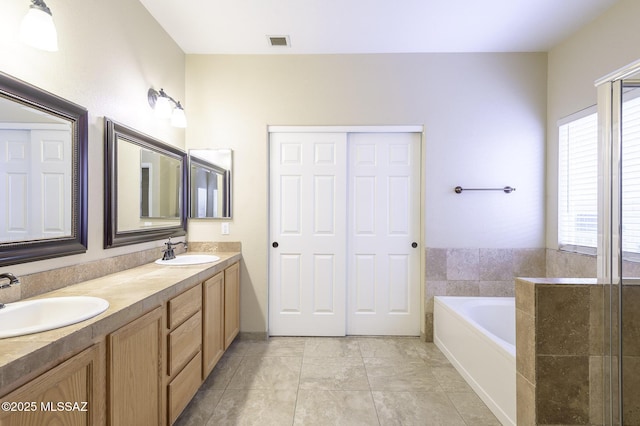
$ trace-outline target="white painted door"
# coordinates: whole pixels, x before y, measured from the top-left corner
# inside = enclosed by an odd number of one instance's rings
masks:
[[[420,249],[419,245],[420,213],[420,133],[378,133],[372,134],[354,133],[349,135],[349,145],[348,258],[348,335],[420,335]]]
[[[346,264],[346,133],[271,133],[270,138],[270,226],[271,246],[269,281],[269,329],[271,335],[296,335],[341,336],[345,334],[346,303],[345,298]]]
[[[71,234],[71,199],[72,195],[71,168],[71,136],[69,130],[25,130],[1,129],[0,135],[0,193],[5,209],[0,210],[0,236],[3,240],[20,241],[67,236]]]

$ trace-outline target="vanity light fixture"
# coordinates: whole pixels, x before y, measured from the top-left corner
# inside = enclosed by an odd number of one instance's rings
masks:
[[[184,109],[180,102],[175,100],[165,92],[162,88],[158,92],[151,87],[148,91],[148,101],[150,105],[155,111],[156,116],[163,119],[171,119],[171,123],[174,127],[185,128],[187,125]]]
[[[43,0],[31,0],[31,4],[27,13],[22,20],[20,28],[20,40],[31,46],[42,50],[51,51],[58,51],[57,32],[52,17],[51,11]]]

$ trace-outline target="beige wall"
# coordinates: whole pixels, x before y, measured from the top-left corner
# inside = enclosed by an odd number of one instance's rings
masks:
[[[184,100],[185,55],[160,27],[139,2],[130,0],[88,1],[53,1],[48,4],[52,10],[59,37],[59,51],[55,53],[40,51],[24,45],[18,39],[19,23],[28,9],[29,1],[0,1],[0,71],[18,78],[86,107],[89,112],[89,251],[85,254],[29,263],[1,268],[22,275],[57,268],[154,247],[160,247],[160,242],[103,250],[103,116],[108,117],[179,147],[184,148],[184,130],[174,129],[167,123],[155,119],[147,101],[147,90],[151,87],[158,89],[162,87],[175,98]]]
[[[544,248],[544,137],[546,106],[546,53],[525,54],[436,54],[247,56],[243,55],[187,56],[186,72],[189,127],[186,134],[188,148],[230,148],[234,150],[234,215],[229,236],[221,236],[219,222],[190,222],[189,234],[190,241],[222,240],[241,241],[243,252],[241,327],[244,332],[265,332],[267,327],[268,195],[267,125],[424,125],[425,171],[425,247],[448,248]],[[516,193],[467,193],[457,196],[452,190],[456,186],[515,186]]]
[[[547,222],[546,243],[548,248],[557,249],[558,147],[557,121],[575,112],[596,104],[596,90],[594,84],[596,80],[640,58],[640,33],[638,23],[640,15],[640,2],[636,0],[621,0],[600,17],[574,34],[566,40],[553,48],[548,55],[548,68],[547,151]]]

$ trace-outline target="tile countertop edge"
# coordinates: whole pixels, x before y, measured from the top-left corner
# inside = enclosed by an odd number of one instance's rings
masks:
[[[0,396],[4,395],[79,352],[104,339],[107,335],[162,304],[176,295],[205,280],[241,259],[241,252],[216,252],[220,259],[214,263],[179,266],[168,266],[151,263],[73,285],[34,297],[32,299],[51,297],[80,295],[101,297],[109,301],[109,308],[97,316],[81,322],[49,331],[11,338],[0,339]],[[139,282],[133,284],[133,279]]]
[[[516,281],[520,280],[526,282],[533,284],[537,286],[544,285],[548,285],[552,286],[559,285],[596,285],[600,283],[598,279],[594,278],[557,278],[551,277],[547,278],[543,277],[542,278],[532,277],[516,277]]]

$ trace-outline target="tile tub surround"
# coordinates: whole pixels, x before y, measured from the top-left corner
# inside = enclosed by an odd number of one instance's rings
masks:
[[[516,321],[517,425],[588,424],[601,424],[603,419],[602,392],[603,316],[603,286],[597,284],[596,279],[556,279],[516,279]]]
[[[433,296],[489,296],[494,297],[507,296],[511,297],[515,296],[514,283],[515,276],[545,276],[546,264],[546,249],[540,248],[525,249],[449,248],[427,248],[425,256],[426,267],[425,300],[425,335],[426,341],[433,342]]]
[[[541,276],[552,278],[558,277],[575,278],[595,278],[597,275],[597,259],[595,255],[588,255],[552,249],[546,249],[546,274]]]
[[[578,278],[595,278],[597,275],[597,257],[594,255],[588,255],[551,249],[546,249],[546,277],[552,278],[555,277]],[[640,262],[623,260],[623,269],[625,277],[640,277]]]
[[[101,314],[85,321],[50,331],[0,340],[0,395],[3,395],[34,378],[95,342],[102,340],[107,335],[169,299],[240,260],[241,254],[237,252],[217,252],[220,260],[214,263],[174,267],[158,265],[152,262],[130,269],[83,282],[44,294],[43,297],[67,296],[80,295],[102,297],[110,303],[109,308]]]

